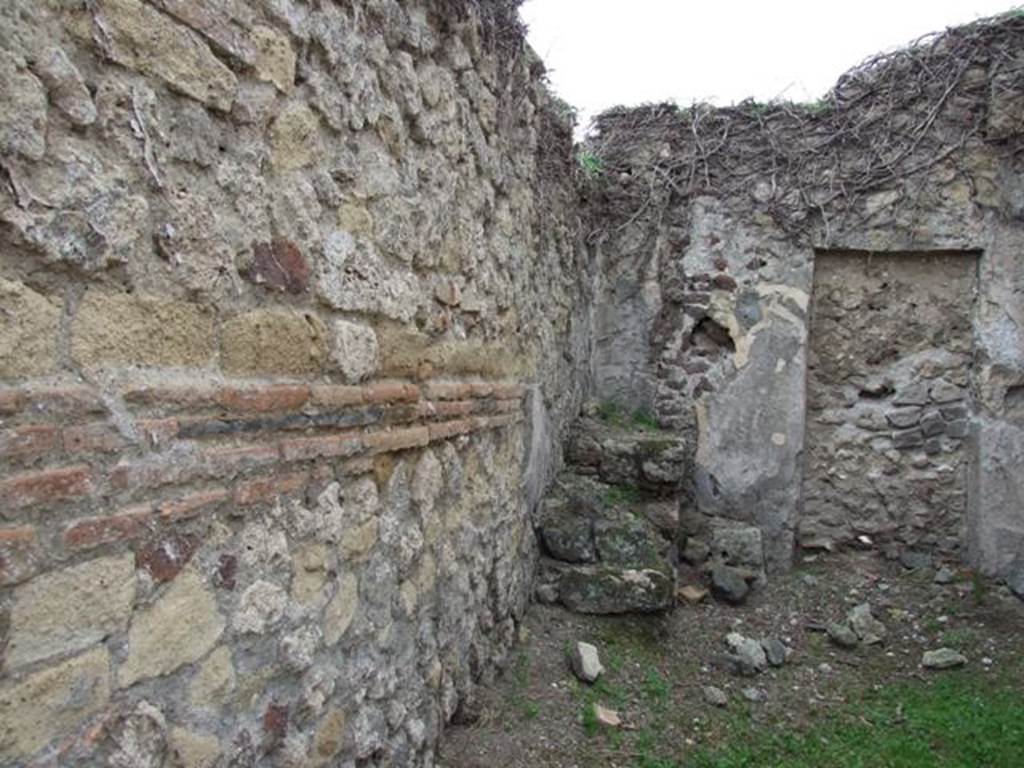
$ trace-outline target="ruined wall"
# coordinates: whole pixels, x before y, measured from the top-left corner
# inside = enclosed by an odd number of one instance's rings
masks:
[[[800,532],[804,547],[856,540],[861,544],[922,546],[946,554],[957,554],[966,540],[966,440],[971,406],[968,395],[973,357],[972,321],[975,310],[977,254],[876,254],[831,252],[816,254],[807,370],[807,419],[803,463],[803,493]]]
[[[81,2],[14,0],[0,11],[0,766],[429,765],[440,730],[504,658],[529,595],[536,550],[528,510],[559,461],[559,435],[583,394],[588,345],[587,266],[576,248],[570,126],[556,113],[507,3],[116,0]]]
[[[895,261],[898,255],[949,251],[977,261],[977,291],[941,299],[956,306],[961,338],[952,353],[970,355],[967,375],[959,365],[949,386],[963,387],[968,433],[962,446],[936,452],[898,425],[848,435],[859,451],[878,450],[901,499],[942,519],[944,479],[966,470],[966,523],[943,522],[941,531],[909,533],[901,544],[938,548],[959,525],[958,545],[989,574],[1024,573],[1024,427],[1015,404],[1024,376],[1024,169],[1020,156],[1024,130],[1024,18],[1010,14],[925,40],[913,50],[879,57],[847,73],[825,101],[809,105],[744,103],[731,108],[655,106],[613,110],[600,117],[587,148],[602,169],[587,184],[591,248],[602,275],[595,332],[595,387],[600,397],[653,406],[663,426],[695,435],[694,505],[683,518],[688,534],[704,539],[710,527],[759,527],[769,567],[786,568],[796,544],[835,547],[858,542],[851,521],[831,501],[822,506],[804,480],[807,442],[837,419],[856,424],[859,404],[845,401],[826,411],[807,401],[809,314],[819,253],[852,250]],[[914,356],[938,360],[948,353],[938,337],[889,361],[911,373]],[[910,289],[880,297],[911,322],[916,272],[900,277]],[[871,467],[857,466],[848,474],[846,492],[877,496]],[[833,383],[839,394],[856,388],[863,371],[846,371]],[[859,302],[857,287],[844,285],[840,301]],[[965,428],[959,410],[948,419],[957,436]],[[839,525],[821,526],[825,518],[843,518]],[[947,405],[931,398],[924,410]]]

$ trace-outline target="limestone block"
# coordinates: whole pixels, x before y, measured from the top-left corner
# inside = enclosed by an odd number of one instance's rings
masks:
[[[34,291],[21,283],[0,279],[0,304],[4,311],[0,321],[0,378],[15,378],[45,375],[54,371],[58,367],[57,354],[57,340],[61,309],[60,304]]]
[[[380,363],[379,347],[376,334],[372,328],[366,325],[340,319],[333,321],[333,347],[332,358],[348,382],[357,383],[373,375],[379,367]]]
[[[96,0],[93,13],[97,40],[103,41],[104,52],[118,64],[162,80],[172,89],[216,109],[230,111],[238,86],[237,79],[230,69],[217,58],[203,41],[184,27],[140,0]]]
[[[297,103],[283,109],[271,127],[270,136],[273,164],[278,171],[296,170],[311,165],[323,155],[323,146],[319,131],[319,118],[304,103]]]
[[[43,83],[25,67],[24,63],[8,52],[0,50],[0,156],[20,155],[30,160],[40,160],[46,152],[47,98]]]
[[[39,53],[34,69],[47,89],[50,102],[73,123],[80,126],[90,125],[95,122],[97,115],[96,107],[81,75],[62,48],[52,46],[44,49]]]
[[[352,623],[358,607],[358,579],[354,574],[348,573],[340,577],[337,591],[325,609],[323,623],[323,632],[324,642],[327,647],[333,646],[341,639]]]
[[[175,579],[157,601],[134,617],[128,634],[128,656],[118,672],[118,687],[127,687],[139,680],[169,674],[183,665],[198,661],[214,646],[225,628],[225,623],[217,608],[214,596],[194,570],[188,569]]]
[[[260,580],[248,587],[243,594],[239,607],[233,617],[233,628],[239,633],[264,634],[280,620],[287,604],[287,595],[282,588],[274,584]]]
[[[121,630],[128,622],[135,593],[135,570],[133,556],[126,555],[92,560],[73,567],[41,575],[16,588],[10,622],[10,638],[6,655],[6,668],[13,669],[54,655],[85,649],[99,642],[108,634]]]
[[[235,688],[236,678],[231,652],[226,646],[219,646],[202,663],[189,686],[189,699],[193,707],[217,708]]]
[[[377,313],[406,323],[414,317],[420,301],[420,289],[414,274],[403,267],[389,265],[366,243],[343,231],[334,231],[327,236],[324,247],[324,257],[321,262],[317,280],[317,295],[331,307],[347,311]]]
[[[84,297],[72,322],[72,356],[76,363],[88,367],[99,367],[113,364],[118,365],[202,367],[211,363],[216,350],[213,314],[197,304],[153,296],[142,296],[117,292],[88,291]]]
[[[342,536],[339,546],[342,557],[345,561],[358,561],[364,558],[378,541],[379,535],[379,523],[377,519],[372,519],[345,532]]]
[[[55,739],[66,737],[88,718],[102,710],[110,699],[110,661],[108,652],[103,646],[55,666],[44,669],[20,681],[7,683],[0,687],[0,760],[22,758],[35,752]]]
[[[228,320],[223,327],[221,346],[221,363],[225,372],[238,375],[255,374],[302,374],[319,372],[328,358],[327,330],[321,320],[312,314],[291,312],[284,310],[255,310]]]
[[[249,31],[255,21],[255,15],[244,0],[151,0],[151,4],[168,13],[199,32],[216,46],[244,64],[252,66],[257,58],[257,51]]]

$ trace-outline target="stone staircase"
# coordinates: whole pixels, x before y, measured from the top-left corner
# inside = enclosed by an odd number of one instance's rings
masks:
[[[541,505],[535,524],[542,552],[536,592],[540,602],[559,603],[573,611],[590,614],[609,614],[665,611],[674,605],[680,500],[691,459],[684,439],[633,423],[611,423],[593,416],[583,416],[570,429],[566,453],[566,470],[557,478]]]

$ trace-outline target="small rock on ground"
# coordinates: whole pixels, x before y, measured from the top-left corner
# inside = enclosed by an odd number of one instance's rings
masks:
[[[601,662],[597,648],[591,644],[583,642],[577,642],[573,648],[569,658],[573,672],[582,682],[593,683],[604,673],[604,668]]]
[[[761,640],[761,646],[764,651],[769,665],[776,667],[780,667],[784,665],[789,655],[789,650],[783,642],[778,637],[768,637]]]
[[[904,550],[900,555],[900,562],[906,568],[912,570],[931,567],[933,563],[933,558],[930,554],[909,550]]]
[[[766,690],[760,688],[750,687],[743,690],[743,695],[746,700],[755,703],[762,703],[767,701],[768,696]]]
[[[717,707],[724,707],[728,705],[728,695],[722,690],[714,686],[706,686],[703,690],[703,694],[706,702],[711,705]]]
[[[759,642],[738,633],[730,633],[725,641],[732,654],[730,659],[733,663],[735,671],[742,676],[752,676],[765,670],[768,665],[768,661],[765,651]]]
[[[945,585],[953,583],[956,578],[956,573],[951,569],[947,567],[941,567],[936,573],[933,580],[935,584]]]
[[[734,568],[719,564],[712,569],[712,588],[715,596],[729,603],[738,605],[744,602],[750,590],[745,578]]]
[[[941,670],[949,669],[963,666],[967,661],[966,657],[957,651],[949,648],[940,648],[935,650],[927,651],[923,654],[922,661],[922,666],[928,669]]]
[[[885,625],[873,616],[870,604],[865,603],[852,608],[847,617],[847,622],[849,626],[861,641],[868,645],[876,644],[882,642],[887,632]]]
[[[839,647],[850,649],[855,648],[859,643],[859,639],[856,633],[850,627],[847,623],[833,622],[829,622],[826,627],[827,634],[832,642]]]
[[[622,724],[621,718],[616,711],[604,707],[596,703],[594,710],[597,721],[601,726],[609,728],[619,728]]]
[[[703,601],[710,592],[705,588],[692,585],[686,585],[677,589],[677,596],[680,602],[694,605]]]

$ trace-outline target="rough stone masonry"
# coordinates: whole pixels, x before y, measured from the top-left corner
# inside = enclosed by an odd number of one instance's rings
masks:
[[[466,2],[244,2],[232,0],[98,0],[94,2],[15,0],[0,7],[0,659],[0,766],[429,766],[441,730],[504,659],[532,589],[535,548],[525,481],[540,489],[559,458],[559,435],[581,400],[586,374],[588,268],[573,238],[578,230],[569,123],[548,94],[510,8]]]
[[[1017,15],[964,28],[848,75],[826,105],[616,110],[599,120],[587,179],[574,161],[569,114],[545,89],[542,64],[524,43],[512,0],[8,0],[0,6],[0,767],[20,766],[431,766],[443,726],[472,712],[473,689],[503,665],[543,562],[568,597],[619,611],[615,589],[594,592],[582,575],[649,581],[643,610],[671,605],[674,555],[725,562],[762,589],[772,570],[786,567],[796,546],[895,545],[963,558],[992,575],[1024,579],[1024,191],[1020,151],[1024,127],[1024,21]],[[551,541],[582,542],[584,564],[540,561],[535,526]],[[595,420],[605,404],[646,418],[613,430]],[[577,475],[562,473],[564,440]]]

